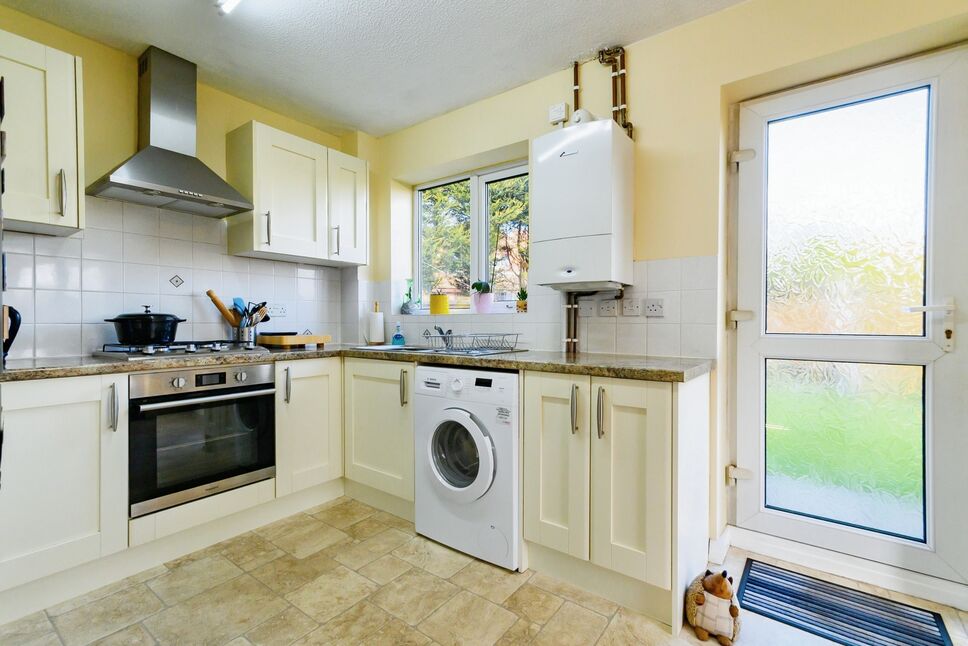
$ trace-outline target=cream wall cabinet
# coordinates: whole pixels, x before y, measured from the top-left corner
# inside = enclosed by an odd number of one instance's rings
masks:
[[[342,427],[342,371],[340,357],[282,362],[276,364],[276,496],[284,496],[343,476]]]
[[[2,385],[3,437],[0,458],[0,523],[5,529],[0,534],[0,589],[7,589],[128,547],[127,471],[128,445],[127,376],[82,377],[6,383]]]
[[[82,81],[81,59],[10,33],[0,30],[0,76],[4,79],[6,112],[4,120],[6,158],[5,162],[4,229],[55,235],[70,235],[84,226],[84,195]]]
[[[414,364],[407,362],[346,358],[344,362],[344,400],[345,474],[346,478],[408,501],[414,501],[414,457],[412,403]]]
[[[357,265],[366,263],[368,244],[368,183],[366,162],[252,120],[227,135],[227,180],[254,203],[254,211],[228,217],[228,252],[237,255],[333,265]]]

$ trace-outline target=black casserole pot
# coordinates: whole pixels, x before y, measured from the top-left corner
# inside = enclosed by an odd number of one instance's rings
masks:
[[[143,305],[145,313],[131,313],[121,314],[114,318],[104,320],[114,324],[120,345],[154,345],[174,342],[178,324],[186,321],[172,314],[156,313],[151,313],[149,305]]]

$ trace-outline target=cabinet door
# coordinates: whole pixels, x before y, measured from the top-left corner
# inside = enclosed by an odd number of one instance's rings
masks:
[[[342,476],[342,377],[340,358],[329,358],[286,362],[276,364],[276,495],[280,497]]]
[[[414,463],[412,401],[412,387],[414,372],[414,363],[357,359],[346,359],[344,363],[345,467],[346,478],[410,501],[414,500]]]
[[[259,218],[265,222],[265,237],[260,241],[262,251],[303,256],[313,258],[326,258],[328,253],[326,149],[320,145],[261,124],[256,124],[256,150],[253,170],[257,183],[255,216],[257,230]]]
[[[0,589],[7,589],[127,547],[127,381],[125,377],[89,377],[5,383],[2,387],[4,433],[0,458],[0,549]]]
[[[589,559],[589,397],[590,379],[586,377],[533,372],[526,372],[524,382],[524,534],[525,539],[585,560]]]
[[[329,150],[328,157],[329,224],[332,230],[329,249],[331,259],[364,265],[367,263],[368,247],[368,162],[334,150]]]
[[[4,198],[4,217],[10,228],[18,229],[17,222],[78,228],[78,131],[75,77],[75,57],[0,30],[0,76],[4,77],[6,113],[3,126],[7,132],[7,157],[4,164],[6,178]]]
[[[667,383],[595,378],[591,382],[593,403],[591,454],[591,562],[664,589],[671,587],[672,484],[671,479],[672,449],[672,385]]]

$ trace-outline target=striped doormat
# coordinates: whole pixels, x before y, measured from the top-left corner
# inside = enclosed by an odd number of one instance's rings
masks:
[[[865,593],[751,559],[747,559],[738,594],[739,605],[743,609],[759,614],[838,643],[853,646],[951,646],[952,642],[939,614]]]

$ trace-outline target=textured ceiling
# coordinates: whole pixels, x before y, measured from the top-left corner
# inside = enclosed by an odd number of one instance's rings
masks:
[[[202,82],[328,130],[360,129],[375,135],[388,133],[565,68],[574,58],[587,58],[604,45],[627,44],[738,2],[733,0],[244,0],[232,14],[220,18],[212,0],[0,0],[3,4],[136,55],[150,43],[197,63]]]

